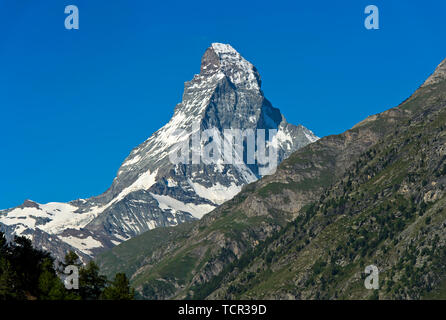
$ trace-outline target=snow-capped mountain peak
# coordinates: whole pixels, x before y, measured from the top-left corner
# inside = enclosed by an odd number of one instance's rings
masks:
[[[0,211],[0,229],[10,237],[16,234],[32,237],[34,245],[51,250],[57,258],[62,258],[68,249],[74,249],[86,259],[97,253],[153,228],[176,225],[189,220],[198,219],[238,193],[245,184],[250,183],[261,177],[262,166],[258,163],[247,163],[245,154],[240,154],[237,149],[231,150],[240,160],[231,165],[219,160],[208,164],[199,157],[199,163],[172,163],[170,156],[179,144],[188,145],[195,135],[200,134],[207,129],[211,129],[225,142],[224,132],[228,129],[243,130],[273,130],[269,141],[277,147],[278,163],[294,151],[318,139],[311,131],[301,125],[297,126],[288,123],[280,112],[263,95],[259,73],[256,68],[228,44],[213,43],[205,52],[202,58],[200,72],[185,84],[182,101],[176,106],[171,120],[130,153],[121,166],[110,188],[101,195],[88,199],[76,200],[69,203],[51,203],[44,205],[29,201],[16,208]],[[200,139],[198,146],[200,150],[205,149],[208,142]],[[213,152],[223,152],[218,148]]]
[[[251,90],[260,90],[261,82],[259,73],[253,65],[245,59],[233,48],[229,44],[213,43],[206,51],[202,59],[200,76],[208,76],[211,74],[216,74],[221,77],[224,76],[228,77],[232,84],[239,88]]]

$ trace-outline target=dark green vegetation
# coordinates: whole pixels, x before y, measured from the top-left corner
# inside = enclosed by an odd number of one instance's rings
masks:
[[[8,244],[3,234],[4,233],[0,233],[0,300],[10,299],[21,300],[27,299],[31,300],[40,299],[71,299],[76,298],[66,290],[62,282],[57,276],[56,272],[53,265],[53,260],[48,253],[33,248],[30,241],[24,237],[16,237],[14,243]]]
[[[187,235],[191,228],[191,224],[186,222],[174,228],[156,228],[149,233],[145,233],[138,237],[138,239],[131,239],[127,241],[120,246],[115,247],[112,254],[101,255],[102,261],[101,271],[108,276],[111,276],[118,272],[123,272],[129,275],[133,274],[146,257],[152,254],[157,249],[161,247],[170,241],[179,241],[186,238]]]
[[[55,268],[54,260],[49,253],[33,248],[30,240],[25,237],[16,237],[11,244],[6,241],[4,234],[0,232],[0,300],[95,300],[99,299],[120,300],[129,300],[134,298],[134,291],[130,287],[127,277],[122,273],[116,275],[113,281],[108,282],[106,277],[99,274],[99,268],[93,261],[83,266],[75,253],[71,252],[67,254],[65,261]],[[79,290],[67,290],[59,276],[68,265],[74,265],[79,267]]]
[[[124,270],[142,298],[157,299],[175,298],[190,299],[238,299],[253,298],[276,299],[403,299],[445,298],[446,284],[446,80],[420,88],[400,106],[368,118],[343,134],[324,138],[294,153],[280,165],[276,173],[245,187],[238,195],[198,221],[182,226],[149,232],[117,247],[98,258],[98,263],[103,270]],[[375,292],[364,288],[364,268],[371,263],[380,269],[380,289]],[[139,257],[128,265],[125,256]],[[160,232],[169,235],[162,240]]]

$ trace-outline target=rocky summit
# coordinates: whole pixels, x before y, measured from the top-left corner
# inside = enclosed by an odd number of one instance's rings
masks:
[[[268,139],[277,146],[278,163],[298,149],[319,139],[312,132],[301,125],[297,126],[288,123],[280,112],[263,96],[259,71],[228,44],[213,43],[205,52],[202,58],[200,72],[190,81],[185,83],[182,101],[176,106],[171,120],[130,153],[121,166],[110,188],[102,194],[88,199],[81,199],[65,203],[55,203],[41,204],[28,200],[18,207],[0,211],[0,228],[10,240],[14,235],[23,235],[31,238],[35,246],[49,251],[57,258],[62,258],[68,250],[73,250],[86,260],[106,249],[113,247],[148,230],[160,227],[172,226],[200,218],[240,192],[243,186],[261,178],[260,164],[247,162],[245,153],[243,161],[234,164],[218,163],[171,163],[169,156],[180,141],[186,141],[198,130],[202,131],[212,128],[222,137],[225,129],[255,130],[260,129],[275,129]],[[200,146],[204,147],[208,142],[200,140]]]

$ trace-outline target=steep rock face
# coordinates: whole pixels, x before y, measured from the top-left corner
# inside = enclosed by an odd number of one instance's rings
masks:
[[[55,237],[84,256],[88,257],[151,229],[175,225],[200,218],[237,194],[245,184],[255,181],[263,175],[268,163],[248,163],[246,149],[242,154],[234,147],[233,154],[240,159],[239,163],[229,164],[222,161],[190,163],[173,163],[170,156],[180,143],[186,144],[207,129],[214,129],[222,140],[226,129],[254,130],[261,129],[266,130],[266,140],[277,147],[278,163],[296,150],[318,139],[311,131],[300,125],[296,126],[288,123],[279,111],[263,95],[259,73],[254,66],[229,45],[214,43],[204,53],[199,74],[185,84],[182,102],[177,105],[170,121],[130,153],[121,166],[110,188],[100,196],[70,202],[66,204],[60,203],[39,204],[28,200],[21,206],[8,210],[0,211],[0,224],[6,226],[10,233],[26,235],[33,238],[35,234],[40,233],[36,245],[43,245],[60,258],[61,245],[50,246]],[[200,140],[199,147],[203,150],[210,141]],[[224,152],[221,146],[212,152]]]
[[[446,59],[445,58],[439,65],[434,72],[424,83],[422,87],[426,87],[432,85],[437,84],[441,82],[446,79]]]

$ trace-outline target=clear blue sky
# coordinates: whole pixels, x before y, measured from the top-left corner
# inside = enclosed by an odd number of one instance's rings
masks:
[[[258,68],[262,76],[264,94],[285,116],[290,123],[306,125],[320,136],[343,132],[365,117],[397,105],[411,94],[446,56],[446,2],[394,0],[310,1],[162,1],[102,0],[32,1],[0,0],[0,107],[1,113],[0,208],[16,206],[28,198],[43,203],[51,201],[66,201],[100,194],[109,187],[121,163],[131,150],[169,120],[175,106],[181,99],[183,84],[199,72],[201,55],[212,42],[229,43]],[[368,4],[376,4],[380,10],[380,30],[365,30],[363,23],[365,18],[364,9]],[[68,31],[64,27],[64,7],[71,4],[77,5],[80,12],[80,29]]]

